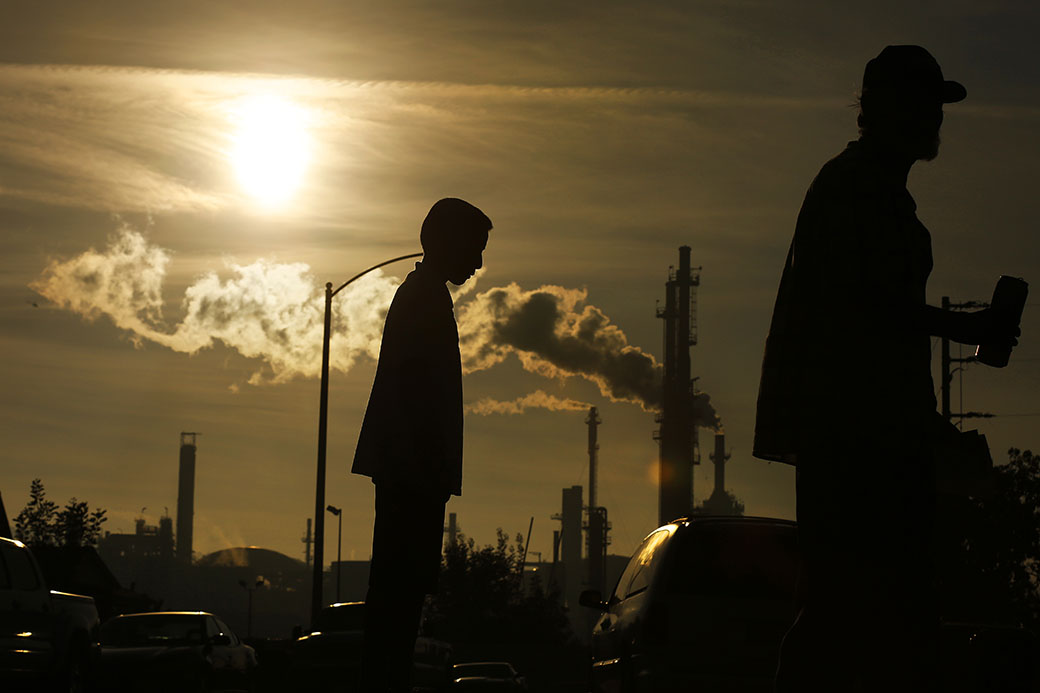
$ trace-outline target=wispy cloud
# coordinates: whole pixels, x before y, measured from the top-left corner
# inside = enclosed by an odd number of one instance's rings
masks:
[[[446,171],[461,170],[460,179],[472,179],[474,169],[487,168],[484,177],[493,177],[495,168],[512,167],[538,178],[546,152],[559,161],[568,157],[570,134],[585,131],[590,108],[606,123],[621,120],[644,126],[649,110],[679,126],[690,109],[748,108],[795,109],[820,107],[820,100],[674,88],[542,87],[437,82],[361,81],[102,66],[0,65],[0,195],[50,204],[116,212],[207,211],[249,204],[236,186],[229,157],[235,132],[235,108],[240,101],[256,94],[276,94],[305,108],[316,147],[307,185],[292,213],[298,216],[334,217],[358,206],[367,184],[407,194],[415,172],[434,166]],[[479,152],[499,151],[495,160]]]

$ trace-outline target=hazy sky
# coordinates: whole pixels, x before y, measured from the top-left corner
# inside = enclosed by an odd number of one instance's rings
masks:
[[[934,240],[930,301],[986,299],[1001,272],[1040,282],[1040,241],[1036,236],[1040,108],[1039,8],[1028,2],[858,3],[854,9],[831,2],[443,2],[145,3],[127,2],[5,3],[0,9],[0,308],[3,386],[1,491],[11,516],[25,504],[31,478],[41,477],[55,501],[75,496],[109,509],[108,531],[132,531],[134,518],[175,514],[178,434],[199,430],[195,542],[197,552],[253,543],[302,558],[304,523],[313,511],[322,289],[390,256],[418,251],[418,225],[439,197],[460,196],[484,209],[495,223],[481,276],[456,298],[467,371],[464,496],[449,503],[467,534],[488,543],[497,526],[516,534],[535,518],[531,549],[549,558],[562,487],[588,483],[584,407],[600,407],[600,491],[613,525],[611,552],[628,553],[657,520],[655,425],[639,390],[662,353],[662,325],[653,312],[681,244],[703,268],[693,369],[723,424],[732,454],[726,481],[752,514],[794,517],[793,470],[751,459],[750,446],[761,353],[779,275],[803,193],[822,163],[856,136],[853,102],[865,62],[889,43],[921,43],[968,89],[968,101],[947,107],[940,158],[913,170],[909,184]],[[409,266],[403,262],[367,278],[337,297],[330,402],[328,502],[345,508],[343,556],[368,558],[373,486],[347,472],[372,380],[383,311]],[[963,375],[964,409],[1005,415],[977,422],[999,461],[1009,446],[1040,448],[1040,307],[1026,308],[1021,346],[1004,372],[971,365]],[[705,463],[695,475],[698,501],[712,492],[712,469]],[[886,383],[864,382],[848,363],[848,397]],[[886,412],[862,424],[884,436]],[[325,556],[336,555],[333,522]]]

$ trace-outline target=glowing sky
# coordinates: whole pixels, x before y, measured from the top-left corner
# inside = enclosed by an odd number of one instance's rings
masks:
[[[60,503],[73,495],[109,509],[108,530],[130,531],[140,513],[151,522],[175,507],[178,433],[199,430],[195,547],[200,552],[253,543],[302,558],[300,539],[313,508],[320,346],[320,290],[386,258],[418,250],[418,226],[431,202],[456,195],[482,207],[495,222],[481,277],[457,299],[463,334],[489,350],[468,353],[464,496],[450,504],[465,532],[486,543],[499,526],[514,534],[535,517],[531,549],[548,558],[561,487],[587,483],[583,405],[600,407],[600,497],[614,526],[612,552],[628,553],[656,521],[654,422],[615,363],[585,372],[560,354],[577,348],[590,359],[627,348],[649,366],[661,355],[661,324],[653,312],[681,244],[703,268],[693,367],[725,427],[732,454],[726,481],[752,514],[794,516],[792,470],[751,459],[750,444],[761,351],[779,274],[803,192],[822,163],[855,137],[854,98],[865,62],[888,43],[922,43],[969,91],[968,101],[946,108],[941,156],[910,174],[921,218],[932,231],[936,262],[929,298],[986,299],[1001,272],[1040,282],[1035,183],[1040,155],[1040,62],[1033,36],[1040,10],[1028,3],[878,3],[852,10],[829,2],[573,3],[344,3],[305,1],[288,4],[100,2],[0,8],[0,339],[3,343],[0,490],[12,516],[23,504],[35,476]],[[367,558],[371,531],[372,485],[346,473],[374,370],[382,310],[408,266],[395,264],[337,297],[330,412],[328,503],[345,507],[344,557]],[[1022,345],[1005,372],[973,366],[964,374],[964,409],[1009,415],[1040,413],[1040,312],[1030,307],[1023,325]],[[489,291],[518,311],[533,299],[553,304],[557,318],[542,354],[490,339]],[[1004,416],[978,422],[999,461],[1008,446],[1040,448],[1036,416]],[[698,500],[711,492],[710,465],[695,475]],[[849,363],[848,396],[870,386]],[[579,324],[596,324],[596,339],[581,342]],[[863,425],[885,435],[885,411]],[[882,349],[885,335],[864,334]]]

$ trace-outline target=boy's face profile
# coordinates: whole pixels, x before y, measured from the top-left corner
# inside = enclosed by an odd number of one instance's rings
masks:
[[[447,279],[457,286],[461,286],[483,266],[482,254],[487,245],[489,235],[488,231],[481,231],[461,234],[460,240],[445,259],[444,265],[446,272]]]

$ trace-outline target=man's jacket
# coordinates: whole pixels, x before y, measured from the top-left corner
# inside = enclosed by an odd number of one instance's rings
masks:
[[[759,393],[753,454],[759,458],[793,463],[800,449],[825,437],[851,447],[896,444],[920,433],[936,410],[930,363],[930,338],[919,322],[932,262],[930,234],[916,216],[916,206],[903,181],[893,177],[867,142],[857,141],[823,167],[806,194],[781,279],[765,349]]]
[[[463,427],[461,364],[457,329],[450,295],[443,280],[432,275],[418,262],[396,293],[386,317],[376,374],[354,457],[352,472],[371,477],[375,483],[409,487],[434,494],[461,494]]]

